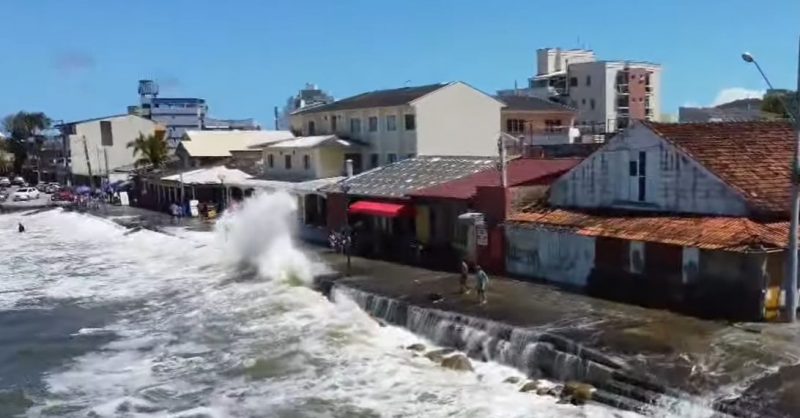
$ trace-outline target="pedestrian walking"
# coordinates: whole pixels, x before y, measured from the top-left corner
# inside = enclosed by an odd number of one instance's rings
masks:
[[[475,270],[476,279],[477,285],[477,292],[480,304],[483,304],[487,303],[486,292],[488,285],[489,280],[488,276],[479,265],[476,265]]]
[[[460,265],[460,294],[468,294],[468,288],[467,283],[469,272],[469,266],[466,260],[462,259]]]
[[[25,228],[23,224],[20,221],[18,224],[18,232],[21,233],[25,232]]]

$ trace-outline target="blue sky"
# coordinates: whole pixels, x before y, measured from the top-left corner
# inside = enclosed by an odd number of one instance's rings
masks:
[[[710,105],[722,94],[732,98],[747,92],[766,89],[755,69],[739,60],[741,51],[752,51],[776,86],[794,87],[800,28],[800,0],[685,0],[663,1],[572,0],[569,5],[551,1],[408,0],[403,2],[356,0],[261,1],[161,0],[116,1],[60,0],[5,1],[0,10],[4,18],[0,27],[0,115],[23,109],[44,111],[56,119],[72,120],[125,112],[126,106],[137,102],[136,80],[149,77],[160,81],[163,96],[191,96],[207,98],[213,116],[235,118],[254,117],[265,126],[272,126],[272,106],[281,105],[306,82],[314,82],[339,98],[369,90],[446,81],[463,80],[487,92],[513,87],[515,79],[522,85],[533,72],[537,47],[589,47],[604,59],[648,60],[663,64],[663,110],[673,112],[683,104]]]

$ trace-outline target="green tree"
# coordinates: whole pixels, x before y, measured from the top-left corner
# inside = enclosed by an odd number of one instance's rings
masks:
[[[14,172],[20,173],[23,165],[30,154],[37,156],[42,147],[43,139],[41,135],[42,131],[49,128],[52,122],[50,118],[43,112],[32,112],[20,111],[15,114],[7,115],[2,122],[4,130],[10,134],[10,138],[8,143],[10,152],[14,154]]]
[[[136,167],[148,166],[155,168],[161,167],[166,161],[168,157],[168,147],[165,138],[166,131],[162,130],[156,130],[154,134],[145,136],[141,132],[135,140],[128,143],[127,147],[133,149],[133,157],[140,156],[135,162]]]

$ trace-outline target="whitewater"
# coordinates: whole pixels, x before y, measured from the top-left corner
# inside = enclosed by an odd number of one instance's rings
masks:
[[[0,216],[0,382],[0,416],[59,417],[293,417],[630,417],[638,415],[593,405],[579,407],[557,403],[555,398],[518,392],[518,386],[502,382],[510,376],[523,377],[519,371],[494,363],[474,362],[475,373],[446,370],[403,347],[417,343],[432,344],[400,328],[378,324],[349,300],[339,298],[333,303],[309,287],[313,275],[326,272],[325,265],[292,243],[294,200],[287,195],[261,195],[248,201],[238,212],[221,220],[214,232],[197,232],[176,228],[168,234],[146,230],[132,232],[108,219],[57,210],[28,215],[8,214]],[[27,233],[16,233],[19,220],[27,226]]]

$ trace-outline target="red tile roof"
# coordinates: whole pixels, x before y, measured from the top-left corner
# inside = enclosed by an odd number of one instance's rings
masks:
[[[766,249],[785,248],[788,234],[788,223],[759,223],[746,218],[724,217],[702,217],[654,216],[601,215],[550,208],[541,208],[530,212],[514,214],[507,219],[508,224],[526,227],[542,227],[566,229],[578,235],[597,237],[605,237],[646,242],[652,242],[713,250],[744,251],[762,246]]]
[[[738,122],[691,124],[670,124],[642,122],[657,134],[675,145],[744,196],[750,203],[756,213],[783,215],[789,212],[790,182],[790,169],[795,137],[790,122]]]
[[[508,162],[507,172],[508,186],[514,186],[540,184],[549,184],[559,176],[572,168],[579,163],[581,159],[532,159],[520,158]],[[495,167],[477,173],[409,193],[409,196],[416,197],[458,199],[464,200],[472,198],[478,186],[500,186],[500,173]]]

